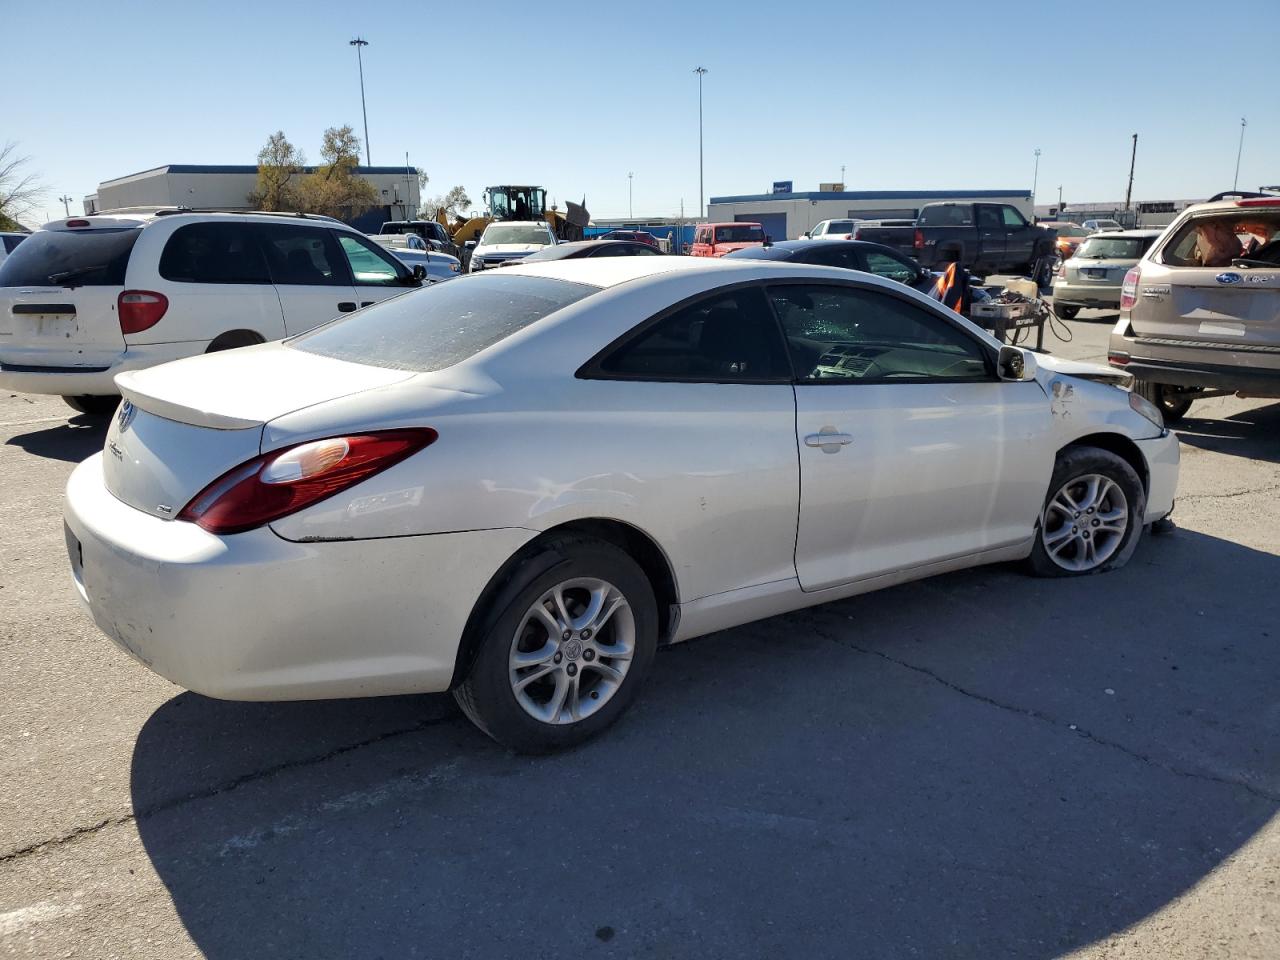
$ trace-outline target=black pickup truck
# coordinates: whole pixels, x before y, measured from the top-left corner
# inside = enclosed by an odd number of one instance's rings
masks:
[[[1038,267],[1043,276],[1037,279],[1047,282],[1054,246],[1055,232],[1029,223],[1017,208],[1009,204],[942,202],[924,205],[914,226],[858,228],[856,239],[885,244],[911,256],[927,269],[943,269],[953,261],[979,275],[1011,272],[1029,275]]]

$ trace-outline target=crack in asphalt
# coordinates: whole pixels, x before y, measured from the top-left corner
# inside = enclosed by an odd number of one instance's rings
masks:
[[[392,739],[419,732],[432,727],[458,722],[462,719],[458,714],[425,720],[412,726],[386,732],[365,740],[339,747],[317,756],[284,762],[247,773],[212,787],[165,800],[143,810],[120,816],[105,818],[95,823],[78,827],[62,835],[38,841],[0,855],[0,866],[20,859],[45,848],[58,847],[109,828],[148,818],[191,803],[212,798],[235,790],[248,784],[288,771],[325,762],[348,753]]]
[[[1067,730],[1085,740],[1117,751],[1133,759],[1181,777],[1210,782],[1241,789],[1270,802],[1280,804],[1280,794],[1273,793],[1242,780],[1182,769],[1159,759],[1138,752],[1118,742],[1093,733],[1077,724],[1065,723],[1052,715],[1036,709],[1003,702],[989,696],[968,689],[942,676],[929,668],[899,659],[883,652],[841,640],[814,622],[812,616],[807,618],[810,626],[819,637],[845,649],[879,658],[900,667],[923,675],[954,692],[1001,710],[1020,715]]]
[[[1177,502],[1193,501],[1209,499],[1229,499],[1254,494],[1263,494],[1275,492],[1280,492],[1280,482],[1268,484],[1257,488],[1251,488],[1239,491],[1229,492],[1193,494],[1178,495]]]

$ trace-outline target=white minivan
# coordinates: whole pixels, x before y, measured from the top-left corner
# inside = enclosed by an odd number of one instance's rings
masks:
[[[95,215],[52,222],[28,237],[0,266],[0,388],[22,392],[61,395],[74,409],[87,413],[109,413],[118,403],[115,374],[197,354],[279,339],[422,285],[423,270],[410,268],[361,233],[331,218],[293,214],[198,213],[179,210],[142,214]]]

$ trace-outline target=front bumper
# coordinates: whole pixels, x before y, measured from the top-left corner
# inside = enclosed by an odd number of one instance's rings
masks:
[[[144,368],[202,353],[207,348],[209,340],[188,342],[141,345],[131,345],[103,366],[72,367],[42,364],[39,353],[32,351],[30,357],[11,353],[0,358],[0,388],[22,393],[67,396],[94,395],[117,395],[119,391],[114,382],[115,375],[126,371]]]
[[[75,588],[99,627],[122,649],[160,675],[190,690],[221,699],[276,700],[350,697],[442,691],[450,685],[461,635],[476,599],[500,565],[535,534],[530,530],[510,529],[364,540],[299,543],[285,540],[266,527],[231,536],[215,536],[190,523],[154,518],[119,501],[104,487],[100,453],[78,466],[68,482],[64,519]]]
[[[1148,466],[1148,486],[1146,510],[1143,524],[1150,524],[1170,514],[1173,509],[1179,472],[1180,454],[1179,440],[1175,434],[1166,431],[1163,436],[1135,441]]]

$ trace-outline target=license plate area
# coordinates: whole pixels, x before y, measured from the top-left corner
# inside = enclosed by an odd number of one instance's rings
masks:
[[[1081,268],[1081,275],[1087,279],[1096,280],[1105,280],[1109,271],[1105,268]]]

